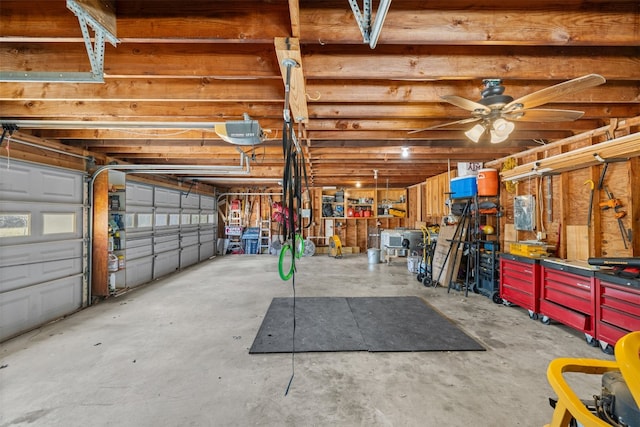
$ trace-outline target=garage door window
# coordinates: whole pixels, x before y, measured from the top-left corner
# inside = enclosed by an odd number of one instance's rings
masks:
[[[26,236],[30,236],[31,232],[31,215],[28,213],[0,213],[0,238],[5,237]]]
[[[155,219],[155,225],[158,227],[166,226],[167,224],[167,214],[156,214]]]
[[[137,228],[141,228],[150,227],[152,226],[152,222],[153,216],[152,214],[138,214]]]
[[[127,213],[126,215],[125,213],[125,228],[134,228],[135,226],[135,214],[131,213]]]
[[[75,232],[76,217],[76,213],[43,213],[43,234],[46,235],[52,234],[73,233]]]

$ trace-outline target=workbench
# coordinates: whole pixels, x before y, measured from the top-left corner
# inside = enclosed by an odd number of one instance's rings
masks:
[[[596,337],[603,351],[611,354],[615,345],[620,338],[630,332],[640,330],[640,279],[622,278],[611,271],[600,271],[595,273],[596,293]]]
[[[595,272],[599,269],[584,262],[569,261],[553,258],[545,258],[540,261],[541,270],[540,287],[540,312],[543,316],[541,321],[546,324],[552,319],[584,333],[587,343],[591,345],[597,345],[595,334],[596,293]]]
[[[514,304],[528,310],[530,318],[536,320],[540,311],[540,274],[541,270],[540,263],[540,259],[521,256],[504,253],[500,255],[500,295],[506,305]]]

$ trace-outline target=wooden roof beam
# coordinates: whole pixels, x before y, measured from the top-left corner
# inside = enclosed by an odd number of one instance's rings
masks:
[[[307,106],[305,78],[302,63],[299,40],[295,38],[283,37],[276,37],[274,41],[276,52],[285,89],[285,96],[288,89],[288,106],[290,109],[290,118],[292,122],[299,123],[307,123],[309,120],[309,114]]]
[[[133,100],[137,101],[188,102],[200,101],[213,102],[283,102],[284,92],[282,85],[278,80],[272,79],[238,80],[217,80],[204,77],[186,78],[148,79],[142,78],[120,79],[107,78],[103,84],[98,85],[76,84],[72,83],[6,82],[0,83],[0,100],[15,100],[46,101],[65,100],[71,98],[84,101],[110,101]]]
[[[405,44],[409,45],[430,44],[490,45],[494,44],[547,46],[552,45],[583,45],[590,46],[637,45],[638,22],[634,17],[638,10],[631,2],[601,3],[579,1],[558,3],[544,2],[500,2],[499,7],[495,2],[445,1],[419,1],[394,3],[387,15],[379,44]],[[316,44],[320,41],[325,44],[337,44],[342,43],[359,44],[362,38],[354,18],[349,16],[343,2],[328,4],[324,2],[309,2],[301,11],[302,43]]]
[[[372,105],[354,104],[333,105],[329,104],[310,104],[309,109],[312,118],[329,119],[379,119],[408,118],[435,119],[440,117],[448,119],[452,117],[460,119],[470,117],[469,113],[462,109],[448,104],[424,103],[426,104],[409,103],[411,104],[376,104]],[[552,106],[556,109],[577,109],[585,112],[585,119],[637,116],[640,111],[640,103],[618,104],[613,99],[611,103],[589,104],[575,104],[559,103]]]
[[[380,102],[400,103],[413,102],[419,103],[432,102],[442,102],[441,96],[454,94],[472,100],[477,100],[481,99],[482,79],[468,80],[422,81],[372,80],[359,80],[356,84],[351,80],[335,80],[307,79],[307,91],[313,99],[310,103],[333,103],[367,103],[373,100]],[[609,102],[613,100],[617,102],[640,102],[640,83],[636,81],[617,81],[608,79],[606,84],[566,96],[555,102],[574,103],[588,103]],[[564,81],[565,80],[528,81],[504,79],[502,83],[506,89],[505,93],[515,98],[526,95]]]
[[[424,80],[477,79],[496,77],[507,79],[525,79],[538,80],[546,78],[566,80],[593,73],[600,74],[611,80],[640,80],[640,47],[612,47],[595,52],[591,47],[536,47],[522,46],[514,51],[507,50],[502,46],[417,46],[411,44],[407,46],[379,45],[375,55],[364,55],[361,50],[351,46],[326,45],[321,48],[311,45],[305,47],[305,73],[308,79],[341,79]]]

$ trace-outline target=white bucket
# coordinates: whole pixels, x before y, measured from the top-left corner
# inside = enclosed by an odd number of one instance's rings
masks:
[[[413,273],[417,273],[419,268],[420,257],[418,256],[408,256],[407,259],[407,264],[409,272]]]
[[[111,253],[108,256],[108,271],[111,272],[117,272],[119,268],[119,261],[117,256]]]
[[[380,249],[375,248],[371,248],[367,250],[368,256],[368,263],[371,264],[378,264],[380,261]]]

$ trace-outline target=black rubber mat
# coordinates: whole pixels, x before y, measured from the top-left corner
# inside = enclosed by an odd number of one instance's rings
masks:
[[[296,298],[296,327],[295,352],[348,351],[369,351],[374,352],[397,351],[481,351],[486,349],[418,297],[369,297],[353,298],[331,297]],[[274,298],[267,312],[249,353],[292,353],[293,309],[293,298]]]
[[[366,351],[367,348],[347,301],[345,298],[318,297],[309,297],[305,298],[296,298],[296,319],[295,352],[348,351]],[[251,348],[249,353],[267,353],[292,352],[293,314],[293,298],[275,298],[273,299]]]

